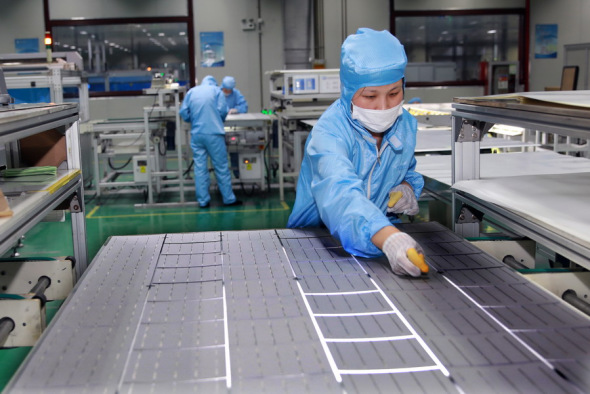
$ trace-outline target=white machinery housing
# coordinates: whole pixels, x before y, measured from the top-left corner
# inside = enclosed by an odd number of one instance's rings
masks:
[[[146,155],[134,155],[133,158],[133,170],[134,182],[148,182],[148,177],[147,170],[148,160]],[[150,164],[151,168],[156,168],[155,158],[154,155],[150,155]]]
[[[245,181],[254,180],[259,181],[263,176],[263,160],[262,151],[255,152],[253,151],[251,152],[240,152],[238,158],[239,156],[239,176],[240,180]]]

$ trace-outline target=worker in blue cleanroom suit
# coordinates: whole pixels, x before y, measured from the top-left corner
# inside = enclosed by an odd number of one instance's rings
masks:
[[[236,83],[234,77],[230,76],[227,76],[223,78],[221,87],[224,93],[229,111],[228,114],[239,113],[248,113],[248,104],[245,98],[239,90],[235,88]]]
[[[319,119],[308,137],[296,191],[296,200],[288,222],[290,228],[325,225],[335,237],[339,238],[345,250],[352,254],[365,257],[387,256],[394,274],[420,276],[421,270],[408,259],[407,251],[412,248],[423,254],[423,250],[411,236],[398,230],[392,223],[399,220],[386,217],[387,212],[412,215],[419,213],[417,201],[424,184],[423,177],[415,171],[416,162],[414,152],[416,142],[417,122],[402,106],[404,93],[404,76],[407,60],[404,49],[396,37],[387,32],[362,28],[345,40],[341,48],[340,80],[341,84],[341,97],[328,108]],[[403,196],[394,206],[388,207],[391,192]]]
[[[187,122],[191,123],[190,142],[193,153],[196,197],[200,207],[205,208],[209,207],[211,198],[209,192],[210,180],[207,160],[209,156],[214,167],[215,174],[225,206],[240,205],[241,201],[237,200],[232,190],[231,177],[228,166],[224,127],[223,123],[228,111],[224,96],[215,79],[211,76],[206,76],[199,85],[189,90],[184,99],[180,111],[180,116]]]

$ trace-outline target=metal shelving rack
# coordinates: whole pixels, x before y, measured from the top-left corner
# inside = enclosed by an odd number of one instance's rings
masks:
[[[31,104],[14,105],[0,108],[0,145],[15,144],[18,140],[53,128],[65,134],[67,149],[67,168],[59,169],[54,179],[41,182],[0,182],[0,187],[8,199],[13,215],[0,219],[0,254],[4,253],[16,244],[20,237],[42,220],[46,214],[64,203],[69,202],[73,240],[73,254],[76,260],[75,272],[78,279],[88,266],[87,259],[86,230],[84,217],[83,188],[79,142],[79,116],[77,104],[70,103],[66,104]]]
[[[143,207],[169,205],[184,205],[188,204],[185,200],[184,190],[185,186],[183,178],[183,164],[182,147],[186,141],[185,135],[185,131],[182,125],[179,112],[182,100],[186,91],[186,87],[177,87],[175,88],[155,88],[145,89],[144,93],[150,95],[157,95],[158,99],[158,104],[150,107],[144,107],[144,112],[143,116],[145,148],[146,160],[148,164],[146,167],[147,183],[147,203],[136,205]],[[160,171],[159,156],[157,153],[157,146],[151,142],[150,123],[152,116],[161,119],[173,119],[175,124],[175,132],[176,154],[177,165],[175,170]],[[163,185],[177,185],[179,193],[179,203],[157,203],[154,199],[154,194],[160,191]],[[154,149],[155,164],[155,168],[152,168],[150,156],[152,153]],[[175,177],[175,179],[169,180],[164,179],[169,176]]]
[[[457,98],[453,104],[452,123],[454,145],[452,153],[452,184],[462,181],[478,180],[480,176],[480,140],[493,124],[498,123],[576,138],[590,139],[590,111],[571,107],[539,105],[521,103],[515,100],[494,100],[493,96],[486,99]],[[479,236],[479,221],[470,214],[469,206],[497,222],[505,225],[519,234],[526,236],[583,266],[590,267],[590,249],[582,244],[572,241],[569,237],[502,206],[486,202],[467,193],[455,192],[453,196],[453,218],[459,218],[454,225],[457,232],[465,236]],[[531,196],[522,196],[523,200]]]

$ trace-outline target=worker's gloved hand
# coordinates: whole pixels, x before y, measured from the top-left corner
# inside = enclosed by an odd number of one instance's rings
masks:
[[[408,257],[408,250],[413,249],[420,254],[423,255],[424,253],[421,247],[412,237],[407,234],[402,232],[398,232],[389,236],[384,243],[382,249],[389,261],[393,272],[398,275],[410,275],[414,277],[419,277],[421,274],[421,268],[410,261]],[[428,271],[427,266],[424,270]]]
[[[414,193],[411,187],[404,183],[403,183],[391,189],[390,194],[390,200],[387,207],[387,212],[390,213],[412,215],[418,214],[419,210],[418,203]],[[399,195],[401,192],[401,198]],[[397,202],[393,201],[397,200]]]
[[[238,113],[237,109],[233,108],[229,110],[228,113],[229,114],[234,114]]]

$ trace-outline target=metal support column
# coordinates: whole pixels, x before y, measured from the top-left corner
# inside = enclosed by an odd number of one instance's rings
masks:
[[[484,134],[491,128],[492,124],[478,121],[468,120],[460,116],[453,115],[452,120],[452,133],[453,137],[452,154],[453,158],[452,163],[452,184],[465,180],[474,180],[480,178],[480,142]],[[480,221],[476,217],[465,212],[465,207],[461,207],[461,202],[457,201],[455,194],[453,192],[452,201],[452,212],[454,231],[465,237],[475,237],[479,236],[480,230]],[[473,220],[466,220],[467,217],[475,219]]]

